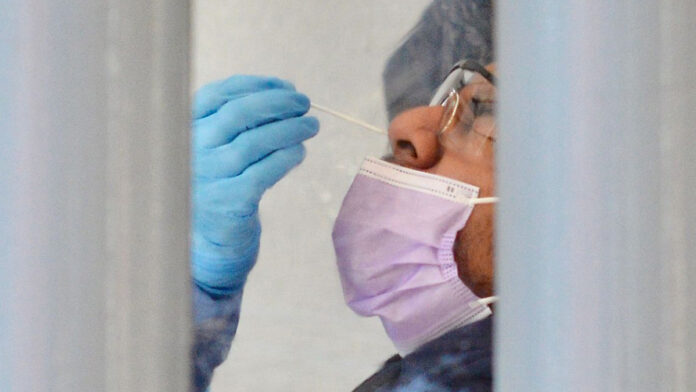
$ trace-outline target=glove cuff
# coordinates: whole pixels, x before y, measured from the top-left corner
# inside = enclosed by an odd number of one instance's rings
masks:
[[[194,278],[193,280],[195,285],[205,292],[210,295],[215,299],[232,295],[242,290],[244,286],[245,282],[242,282],[238,287],[223,288],[213,287],[201,282]]]
[[[252,255],[246,255],[245,260],[235,260],[204,255],[195,251],[191,251],[191,264],[193,280],[202,289],[209,293],[217,295],[229,295],[243,288],[248,274],[256,259],[256,252]]]

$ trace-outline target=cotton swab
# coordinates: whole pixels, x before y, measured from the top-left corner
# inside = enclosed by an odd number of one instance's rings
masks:
[[[309,104],[313,108],[326,113],[350,122],[360,126],[371,131],[387,135],[387,131],[385,130],[364,122],[353,117],[336,111],[328,108],[324,106],[313,103]]]

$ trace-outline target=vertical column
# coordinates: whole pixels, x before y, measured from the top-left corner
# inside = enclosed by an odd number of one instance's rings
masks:
[[[665,307],[661,325],[663,336],[661,340],[663,351],[661,361],[665,390],[684,391],[696,391],[696,294],[696,205],[693,200],[696,192],[696,110],[696,69],[693,64],[696,59],[696,26],[693,21],[696,16],[696,3],[682,0],[661,1],[660,24],[660,113],[661,126],[659,132],[661,152],[661,195],[660,206],[661,216],[662,282],[663,286],[660,295]]]
[[[189,116],[188,91],[189,37],[189,1],[87,1],[9,0],[0,13],[0,117],[3,123],[0,133],[0,359],[0,391],[129,391],[188,390],[190,318],[188,268]]]
[[[695,188],[693,142],[686,135],[693,135],[693,114],[687,103],[694,100],[694,73],[687,65],[696,53],[692,44],[694,8],[688,1],[602,2],[535,0],[527,3],[503,0],[498,3],[498,37],[501,104],[500,112],[499,187],[502,200],[498,222],[499,238],[498,291],[502,298],[497,314],[497,390],[502,391],[674,390],[685,391],[693,389],[694,355],[694,301],[687,288],[693,286],[693,247],[695,210],[688,202]]]

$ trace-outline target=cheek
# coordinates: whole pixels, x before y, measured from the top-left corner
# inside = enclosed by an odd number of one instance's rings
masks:
[[[485,156],[481,155],[465,154],[453,149],[445,149],[439,161],[432,167],[424,171],[434,174],[450,178],[476,186],[480,188],[479,197],[487,197],[495,195],[494,182],[495,169],[494,164],[494,158],[492,150],[486,152]]]
[[[458,232],[453,251],[457,265],[460,279],[479,297],[486,297],[493,294],[494,278],[494,218],[492,206],[478,206],[474,210],[465,227]]]

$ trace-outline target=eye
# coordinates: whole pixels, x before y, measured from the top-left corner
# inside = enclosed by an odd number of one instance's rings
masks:
[[[471,102],[471,110],[475,117],[483,116],[488,115],[493,116],[494,114],[495,102],[491,100],[482,100],[478,98],[474,97]]]

